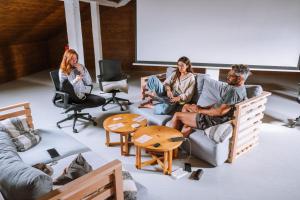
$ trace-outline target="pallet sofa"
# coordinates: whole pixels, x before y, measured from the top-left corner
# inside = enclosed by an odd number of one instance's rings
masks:
[[[190,135],[191,149],[193,155],[201,159],[206,161],[214,166],[222,165],[226,160],[230,163],[234,162],[234,160],[248,151],[258,144],[259,130],[264,113],[267,98],[271,93],[262,90],[261,86],[257,85],[246,85],[248,99],[235,105],[234,119],[228,123],[232,131],[224,141],[220,143],[217,143],[208,138],[202,130],[195,129],[195,131]],[[215,103],[223,96],[226,91],[226,87],[227,83],[222,82],[211,79],[207,74],[195,74],[197,84],[192,101],[203,107],[211,105]],[[140,101],[130,106],[130,112],[137,113],[146,116],[150,124],[166,125],[173,115],[154,115],[152,109],[144,108],[138,108]],[[173,72],[175,68],[168,68],[166,73],[159,74],[155,75],[162,81]],[[149,76],[141,77],[141,90],[148,80]],[[184,143],[183,147],[189,151],[189,144]]]
[[[63,132],[55,130],[47,131],[40,130],[40,134],[42,138],[41,142],[32,148],[22,153],[18,152],[7,133],[0,131],[0,198],[2,193],[5,199],[25,200],[30,199],[66,199],[70,200],[83,199],[103,199],[112,198],[120,200],[124,198],[123,191],[122,168],[120,160],[115,160],[108,163],[97,154],[91,151],[85,146]],[[67,167],[78,152],[82,154],[95,170],[59,188],[53,190],[52,182],[52,178],[41,171],[36,169],[31,166],[37,163],[49,163],[53,161],[45,150],[53,147],[57,149],[60,154],[60,156],[57,164],[52,166],[54,170],[54,178],[60,175],[65,167]],[[30,128],[34,128],[29,103],[20,103],[14,105],[8,106],[0,109],[0,121],[9,118],[21,116],[25,116],[27,123]]]

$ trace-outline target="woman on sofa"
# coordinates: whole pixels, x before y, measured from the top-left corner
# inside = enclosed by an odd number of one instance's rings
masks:
[[[195,78],[192,72],[192,67],[189,58],[184,56],[179,58],[177,62],[177,68],[163,83],[155,76],[151,76],[147,82],[147,83],[143,89],[143,98],[149,98],[146,102],[141,104],[140,107],[154,108],[154,113],[159,115],[168,114],[174,112],[179,104],[182,105],[191,101],[192,97],[194,93],[195,85]],[[158,103],[154,105],[152,101],[158,101]],[[146,89],[150,90],[146,93]]]
[[[78,55],[76,51],[71,49],[65,51],[61,63],[59,71],[59,77],[61,85],[61,89],[69,94],[72,101],[76,103],[84,103],[92,105],[101,105],[105,103],[105,98],[97,95],[90,94],[92,87],[92,80],[88,71],[84,66],[78,63]]]

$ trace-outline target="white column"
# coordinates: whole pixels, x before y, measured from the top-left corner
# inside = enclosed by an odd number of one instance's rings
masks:
[[[103,57],[102,44],[101,34],[100,17],[100,13],[98,3],[94,1],[92,1],[90,2],[91,12],[92,28],[93,40],[94,49],[95,61],[95,65],[96,79],[98,83],[97,75],[101,74],[100,73],[99,64],[99,59],[100,61]]]
[[[216,68],[206,68],[206,69],[205,73],[210,75],[211,78],[217,80],[219,80],[219,75],[220,69]]]
[[[67,28],[68,42],[69,48],[76,50],[78,54],[79,58],[78,62],[84,65],[84,53],[83,49],[82,32],[81,24],[79,0],[64,0],[64,4],[66,21]]]

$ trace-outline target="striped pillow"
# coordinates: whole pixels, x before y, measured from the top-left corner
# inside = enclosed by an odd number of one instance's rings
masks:
[[[15,118],[10,118],[0,121],[0,131],[6,132],[7,133],[13,138],[17,137],[21,135],[26,132],[29,132],[30,130],[30,129],[27,123],[26,118],[22,117],[13,117]]]
[[[11,138],[17,149],[17,151],[25,151],[34,146],[40,142],[41,138],[38,133],[34,130],[30,129],[27,123],[26,118],[14,117],[16,118],[11,118],[0,121],[0,131],[6,132]]]
[[[38,135],[36,131],[29,131],[31,132],[26,132],[21,135],[17,136],[19,137],[12,138],[12,140],[15,145],[17,149],[17,151],[22,152],[27,150],[39,143],[41,139],[40,135]]]
[[[124,199],[127,200],[136,200],[137,198],[137,194],[138,190],[136,184],[131,175],[128,171],[122,171],[123,181],[123,185]]]
[[[230,122],[224,122],[226,123],[219,124],[208,128],[204,130],[204,132],[206,135],[208,137],[216,143],[221,143],[225,140],[232,134],[233,128]]]

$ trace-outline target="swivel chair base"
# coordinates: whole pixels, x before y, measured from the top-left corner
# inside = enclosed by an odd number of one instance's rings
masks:
[[[292,128],[296,128],[294,127],[298,124],[296,123],[300,124],[300,116],[295,119],[289,119],[288,122],[288,127]]]
[[[60,124],[63,122],[67,121],[68,120],[73,120],[73,133],[78,133],[77,129],[75,129],[75,126],[77,119],[83,119],[93,123],[94,126],[98,125],[97,124],[92,118],[92,116],[88,113],[78,113],[78,111],[74,111],[74,113],[70,115],[66,118],[57,122],[57,127],[60,128],[61,128]]]
[[[112,97],[108,98],[105,103],[105,104],[102,105],[102,111],[106,111],[105,106],[110,103],[113,102],[114,104],[118,104],[120,106],[120,110],[123,111],[125,110],[122,106],[120,102],[118,101],[127,101],[128,105],[132,104],[131,103],[129,100],[117,97],[116,98],[116,94],[114,91],[112,94]]]

